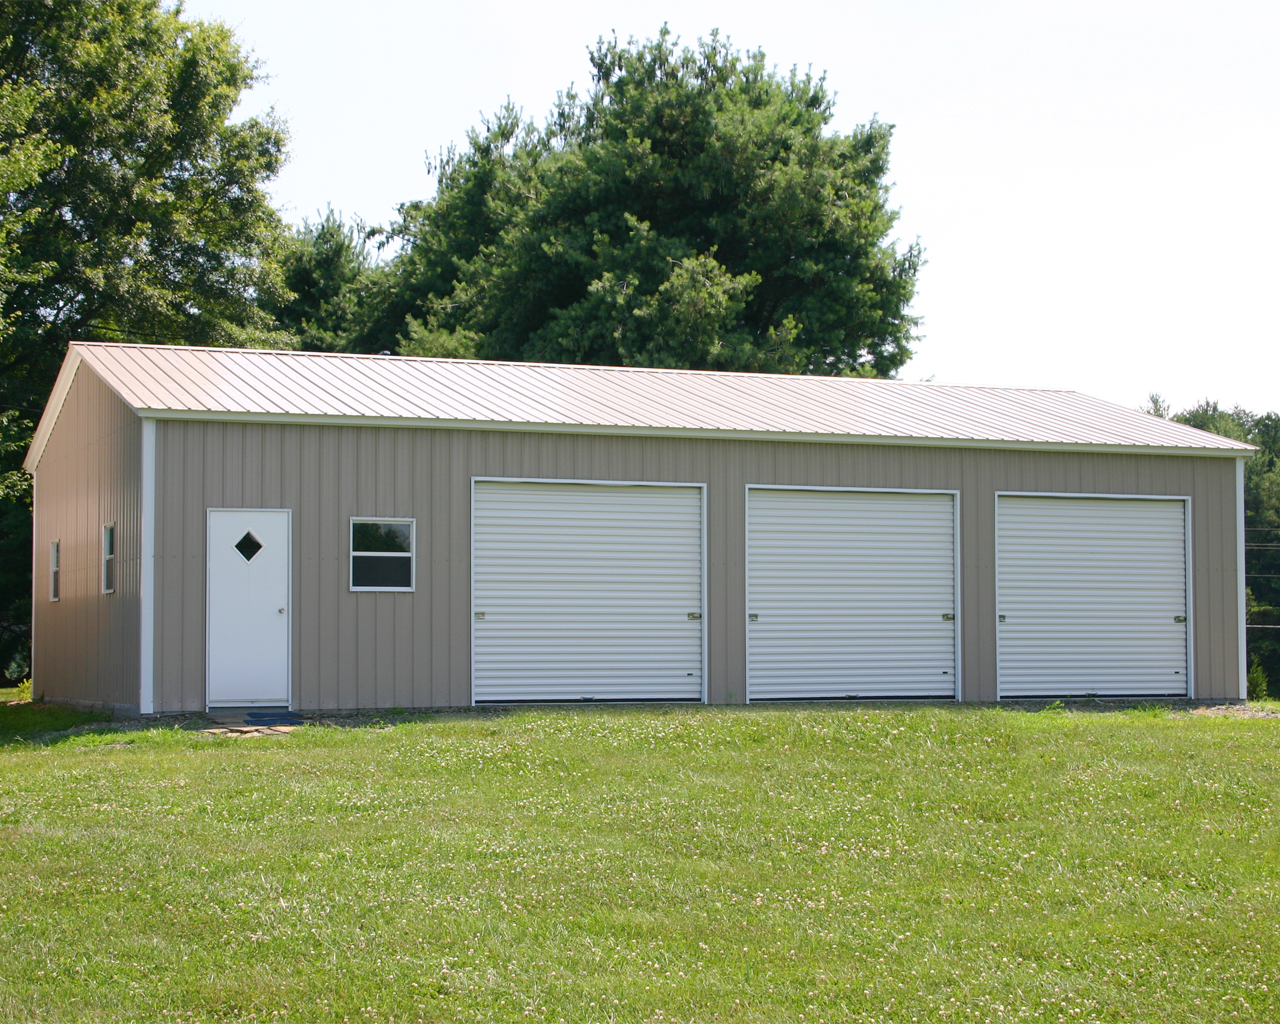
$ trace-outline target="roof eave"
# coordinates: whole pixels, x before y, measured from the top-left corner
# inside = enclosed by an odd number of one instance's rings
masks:
[[[319,414],[263,413],[135,408],[139,416],[175,420],[346,426],[368,426],[476,430],[572,434],[798,442],[811,443],[861,444],[1120,454],[1248,458],[1257,450],[1254,446],[1238,448],[1110,444],[970,438],[952,438],[810,433],[710,428],[672,428],[641,426],[529,422]]]

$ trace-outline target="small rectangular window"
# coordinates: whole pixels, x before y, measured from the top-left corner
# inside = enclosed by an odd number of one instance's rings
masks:
[[[114,593],[115,589],[116,552],[115,547],[115,523],[104,524],[103,530],[102,549],[102,593],[107,594]]]
[[[415,521],[411,519],[351,519],[351,546],[350,589],[354,591],[412,591],[414,587],[414,557]]]
[[[50,601],[55,602],[60,600],[60,541],[55,540],[50,542]]]

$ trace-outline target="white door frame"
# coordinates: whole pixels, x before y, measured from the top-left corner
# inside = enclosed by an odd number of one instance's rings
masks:
[[[701,703],[708,703],[708,632],[709,610],[707,606],[707,483],[676,481],[669,482],[564,478],[481,476],[472,476],[470,485],[469,506],[469,661],[470,705],[476,706],[474,681],[475,661],[475,567],[474,561],[475,484],[485,482],[589,485],[595,486],[679,488],[698,490],[700,503],[700,553],[701,651]]]
[[[961,492],[957,489],[889,488],[776,484],[747,484],[744,488],[744,615],[749,617],[750,545],[750,490],[773,490],[908,494],[945,494],[953,497],[953,553],[954,679],[954,701],[961,702],[963,693],[962,668],[962,609],[961,508]],[[744,622],[744,658],[745,674],[744,687],[745,701],[750,704],[750,646],[748,636],[749,620]]]
[[[286,546],[286,627],[289,640],[286,651],[286,699],[283,703],[279,701],[251,701],[237,702],[236,706],[285,707],[293,709],[293,688],[292,658],[294,645],[292,623],[292,559],[293,537],[291,508],[272,508],[220,507],[206,509],[206,549],[205,564],[206,584],[205,659],[206,670],[205,699],[206,711],[211,708],[208,693],[210,665],[209,660],[211,630],[209,622],[211,581],[209,577],[208,566],[209,521],[214,512],[265,512],[285,514],[288,539]]]
[[[1195,693],[1195,652],[1194,637],[1195,603],[1193,589],[1192,514],[1192,498],[1186,495],[1134,494],[1077,492],[1023,491],[997,491],[994,495],[994,563],[995,575],[993,620],[996,630],[996,671],[997,701],[1003,699],[999,674],[999,574],[1000,558],[999,501],[1001,497],[1027,497],[1165,501],[1181,501],[1184,506],[1184,551],[1186,623],[1186,697],[1193,700]]]

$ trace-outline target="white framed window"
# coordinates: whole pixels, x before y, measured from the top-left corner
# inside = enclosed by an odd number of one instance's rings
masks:
[[[102,540],[102,571],[101,578],[103,594],[111,594],[115,592],[116,586],[116,523],[109,523],[103,525]]]
[[[50,578],[49,601],[54,602],[60,601],[60,540],[52,540],[50,544]]]
[[[350,536],[350,590],[355,591],[413,592],[415,585],[415,519],[352,518]]]

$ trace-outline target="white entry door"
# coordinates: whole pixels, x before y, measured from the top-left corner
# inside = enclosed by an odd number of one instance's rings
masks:
[[[640,701],[699,701],[703,697],[702,493],[699,487],[488,481],[475,482],[473,504],[473,699],[478,702],[599,700]]]
[[[207,586],[207,700],[208,706],[288,705],[290,697],[290,510],[210,509],[208,513]]]

